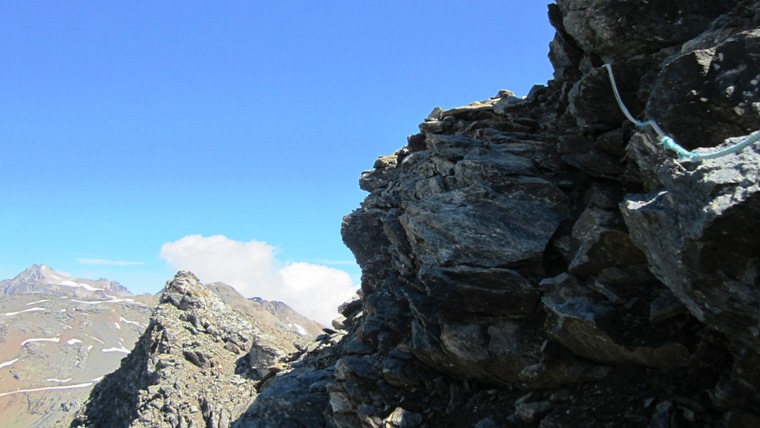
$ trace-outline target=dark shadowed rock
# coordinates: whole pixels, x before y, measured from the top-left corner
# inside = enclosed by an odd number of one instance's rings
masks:
[[[642,252],[632,244],[619,210],[607,210],[589,207],[579,217],[575,223],[571,235],[577,246],[569,266],[570,272],[577,275],[587,275],[599,272],[606,268],[617,266],[627,266],[645,263],[645,258]]]
[[[758,286],[758,257],[760,253],[760,223],[756,214],[760,211],[760,150],[755,146],[738,154],[717,160],[707,160],[686,170],[669,162],[660,171],[659,177],[666,186],[658,192],[646,195],[628,195],[623,212],[633,240],[646,254],[653,272],[687,307],[694,316],[760,352],[757,326],[760,319],[756,309],[760,301]]]
[[[655,347],[639,346],[622,346],[614,341],[604,330],[600,325],[604,318],[612,317],[611,311],[605,304],[587,296],[572,296],[548,295],[543,298],[543,302],[550,314],[551,326],[548,332],[551,337],[578,355],[587,359],[604,363],[627,363],[640,364],[652,367],[671,367],[685,364],[689,354],[688,350],[685,346],[678,343],[669,343]]]
[[[464,312],[509,315],[531,314],[541,295],[539,288],[513,270],[493,268],[488,269],[463,266],[450,267],[452,268],[424,267],[420,270],[420,281],[425,287],[428,295],[439,301],[441,306],[446,312],[457,313]]]
[[[680,44],[698,35],[707,28],[714,19],[738,3],[734,1],[715,2],[708,0],[676,0],[668,2],[618,2],[612,3],[601,0],[565,0],[556,2],[562,14],[562,24],[564,29],[586,55],[599,57],[606,62],[627,58],[656,51],[663,48]]]
[[[760,30],[752,29],[729,37],[716,46],[681,52],[665,66],[657,78],[646,112],[649,117],[657,118],[659,124],[682,145],[690,149],[717,146],[727,137],[743,135],[760,128],[760,75],[756,72],[760,66]]]

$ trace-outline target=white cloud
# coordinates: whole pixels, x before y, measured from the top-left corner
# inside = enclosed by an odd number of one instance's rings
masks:
[[[204,283],[221,281],[232,286],[245,297],[259,297],[269,300],[278,300],[286,303],[302,314],[326,325],[338,315],[336,309],[338,305],[347,300],[354,294],[356,289],[348,273],[340,270],[321,265],[299,262],[284,264],[276,260],[276,248],[264,242],[254,241],[243,242],[232,240],[222,235],[206,237],[198,235],[188,235],[176,241],[164,244],[161,249],[161,258],[175,269],[191,271]]]
[[[132,261],[112,260],[96,258],[77,258],[77,262],[80,264],[89,265],[99,265],[120,266],[124,266],[143,265],[145,262],[136,261]]]
[[[203,282],[223,282],[235,287],[240,293],[247,297],[253,297],[258,290],[271,291],[279,284],[278,266],[274,254],[275,248],[266,243],[255,241],[243,242],[231,240],[222,235],[206,237],[198,235],[188,235],[174,242],[163,244],[161,251],[161,258],[167,261],[169,265],[178,270],[188,270],[194,273]],[[262,295],[257,296],[268,299]]]

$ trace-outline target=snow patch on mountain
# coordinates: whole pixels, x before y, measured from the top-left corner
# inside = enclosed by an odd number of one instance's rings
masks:
[[[305,328],[298,324],[288,324],[288,326],[295,329],[298,334],[302,336],[306,336],[309,334]]]
[[[105,342],[104,342],[96,337],[92,336],[88,336],[92,339],[100,343],[101,344],[105,345]]]
[[[22,346],[28,343],[37,342],[50,342],[57,343],[61,341],[60,337],[54,337],[52,338],[33,338],[24,340],[20,345]]]
[[[141,329],[145,329],[147,326],[138,322],[126,319],[127,318],[121,317],[120,318],[120,322],[133,325]]]
[[[44,308],[38,307],[34,307],[32,308],[20,311],[13,312],[9,312],[4,314],[6,316],[11,316],[16,315],[21,313],[39,311],[43,311],[47,310]]]
[[[94,287],[88,284],[82,283],[77,282],[69,280],[65,280],[60,282],[59,281],[58,285],[61,285],[73,287],[83,288],[89,291],[101,291],[104,289],[102,288]]]
[[[13,391],[0,393],[0,397],[24,393],[30,393],[47,391],[72,389],[83,388],[89,387],[93,385],[93,382],[84,383],[72,385],[59,386],[51,387],[47,387],[28,389],[24,389]]]
[[[132,351],[124,347],[123,343],[119,343],[119,347],[115,347],[107,348],[102,349],[102,352],[105,353],[119,352],[121,353],[128,354]]]
[[[91,305],[107,304],[122,303],[133,303],[139,305],[148,306],[141,303],[135,302],[134,299],[128,298],[125,299],[117,298],[114,296],[106,295],[110,300],[105,300],[89,301],[85,300],[71,299],[72,302],[77,303]]]
[[[6,367],[11,365],[18,361],[18,358],[12,360],[0,363],[0,368]]]

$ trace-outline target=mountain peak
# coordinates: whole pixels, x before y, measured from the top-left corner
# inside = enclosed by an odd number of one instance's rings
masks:
[[[117,282],[103,278],[95,280],[83,278],[74,278],[68,274],[57,271],[45,264],[33,264],[13,278],[0,281],[0,295],[32,294],[55,295],[74,297],[101,298],[121,296],[130,296],[131,294],[125,287]]]
[[[161,298],[161,303],[170,303],[182,310],[186,310],[189,308],[200,308],[204,307],[212,310],[221,309],[224,305],[220,298],[213,293],[201,283],[199,279],[191,272],[187,271],[179,271],[171,281],[167,281],[164,291]]]
[[[66,276],[63,274],[58,273],[48,266],[44,264],[33,264],[20,273],[13,279],[14,281],[33,282],[39,282],[52,275],[57,275]]]

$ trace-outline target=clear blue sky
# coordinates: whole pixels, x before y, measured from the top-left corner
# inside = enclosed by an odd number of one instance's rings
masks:
[[[305,262],[344,270],[358,280],[359,271],[340,237],[341,217],[358,207],[365,194],[357,187],[361,170],[370,169],[376,157],[396,151],[435,105],[450,108],[491,97],[504,88],[521,95],[552,78],[547,46],[552,37],[544,2],[477,1],[279,1],[33,2],[9,1],[0,3],[2,53],[0,105],[0,278],[11,278],[32,263],[44,263],[75,276],[116,279],[135,292],[156,292],[175,270],[160,257],[162,245],[190,235],[223,235],[236,242],[261,241],[275,247],[278,263]]]

